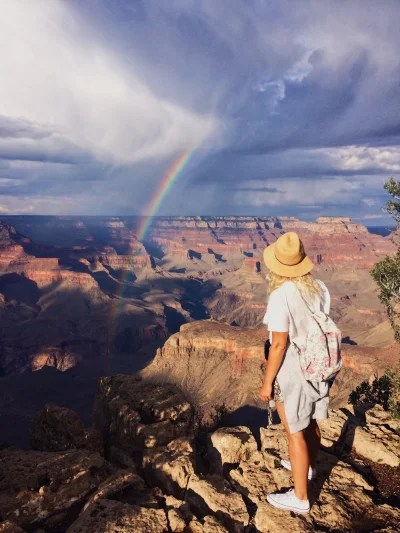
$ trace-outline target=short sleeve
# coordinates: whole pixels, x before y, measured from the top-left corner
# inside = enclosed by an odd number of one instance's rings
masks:
[[[318,281],[319,285],[320,283],[321,291],[321,303],[322,311],[327,315],[329,315],[330,311],[330,294],[325,284],[319,280]]]
[[[282,296],[275,290],[270,296],[268,303],[267,310],[263,322],[267,325],[270,332],[289,332],[289,311],[285,301]]]

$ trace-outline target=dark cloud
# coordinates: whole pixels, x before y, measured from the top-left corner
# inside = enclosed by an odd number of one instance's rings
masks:
[[[386,0],[384,4],[371,0],[344,2],[312,0],[297,3],[294,10],[292,1],[198,0],[141,1],[73,0],[67,4],[56,1],[33,8],[29,2],[20,13],[11,5],[3,8],[4,32],[10,31],[15,60],[9,66],[7,51],[0,52],[0,66],[9,73],[0,90],[2,110],[0,121],[0,195],[21,202],[50,195],[59,198],[75,198],[65,208],[94,214],[105,210],[116,214],[143,211],[179,152],[200,145],[162,204],[161,214],[180,214],[184,206],[192,214],[278,213],[314,217],[318,212],[372,216],[386,197],[381,187],[388,176],[400,172],[400,94],[398,82],[400,67],[399,1]],[[31,46],[35,59],[35,67],[25,60]],[[279,195],[285,197],[285,205],[274,205]]]
[[[7,138],[18,138],[39,139],[43,139],[52,135],[52,131],[44,127],[26,120],[17,118],[12,118],[0,115],[0,137]]]

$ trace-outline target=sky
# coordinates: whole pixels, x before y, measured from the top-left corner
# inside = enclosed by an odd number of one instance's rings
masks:
[[[147,215],[155,192],[177,158],[189,152],[188,162],[160,204],[159,215],[291,215],[310,221],[319,216],[351,216],[354,221],[370,225],[387,225],[391,220],[381,209],[389,198],[382,187],[390,175],[400,180],[400,2],[396,0],[323,0],[34,0],[0,0],[0,214]]]

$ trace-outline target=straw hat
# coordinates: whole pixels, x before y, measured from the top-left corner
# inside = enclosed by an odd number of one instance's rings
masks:
[[[265,248],[263,254],[265,265],[274,273],[286,277],[297,277],[302,276],[310,272],[314,265],[310,259],[306,254],[303,245],[296,232],[288,232],[278,238],[276,242]]]

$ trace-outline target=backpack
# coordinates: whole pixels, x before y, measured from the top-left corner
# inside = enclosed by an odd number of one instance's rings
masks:
[[[332,319],[322,311],[314,313],[308,306],[299,290],[300,295],[307,309],[309,319],[307,324],[308,328],[306,339],[302,345],[295,345],[298,351],[300,364],[303,374],[306,380],[318,382],[332,380],[342,368],[343,364],[341,357],[341,348],[342,336],[341,332]]]

